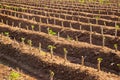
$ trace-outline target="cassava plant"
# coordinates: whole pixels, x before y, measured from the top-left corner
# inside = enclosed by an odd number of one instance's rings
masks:
[[[72,23],[70,21],[70,29],[72,29]]]
[[[4,35],[8,37],[9,37],[9,32],[4,32]]]
[[[57,35],[57,36],[59,40],[60,34],[60,33],[59,31]]]
[[[63,48],[64,54],[64,62],[65,64],[67,60],[67,56],[68,52],[66,48]]]
[[[92,43],[92,32],[90,32],[90,46]]]
[[[48,49],[50,50],[51,56],[51,60],[53,57],[53,50],[57,48],[56,47],[52,45],[48,45]]]
[[[105,45],[105,39],[106,39],[104,35],[102,37],[102,47],[106,46]]]
[[[42,22],[41,17],[39,21],[41,24]]]
[[[73,40],[68,34],[67,36],[67,40]]]
[[[32,30],[33,32],[35,27],[34,25],[33,25],[31,26]]]
[[[120,69],[120,64],[118,64],[117,65]]]
[[[12,22],[12,27],[14,27],[14,22]]]
[[[118,50],[118,44],[114,44],[115,51],[117,52]]]
[[[82,30],[82,25],[81,26],[80,24],[79,29]]]
[[[29,28],[30,27],[26,26],[26,29],[29,30]]]
[[[6,24],[8,25],[8,20],[6,20]]]
[[[41,26],[39,24],[39,32],[41,32]]]
[[[81,58],[81,63],[83,67],[84,65],[84,61],[85,59],[83,55]]]
[[[14,15],[16,18],[16,13]]]
[[[25,41],[25,38],[22,37],[21,40],[21,41],[24,45]]]
[[[3,36],[3,31],[1,34],[1,40]]]
[[[16,43],[16,39],[15,36],[13,42],[14,40],[14,45]]]
[[[120,63],[118,64],[117,65],[118,69],[120,70]],[[119,73],[120,76],[120,71]]]
[[[0,4],[0,8],[2,8],[2,4]]]
[[[39,52],[41,52],[41,43],[39,43]]]
[[[101,28],[101,34],[103,37],[104,33],[103,26],[99,27]]]
[[[99,72],[101,69],[101,62],[104,60],[101,58],[97,58],[98,63],[97,66]]]
[[[19,28],[21,28],[21,23],[19,23]]]
[[[28,21],[30,18],[29,14],[27,17]]]
[[[49,35],[56,35],[56,31],[55,33],[51,28],[50,30],[48,26],[47,30]]]
[[[49,19],[47,17],[47,24],[49,24]]]
[[[107,22],[104,22],[104,26],[107,26],[106,23]]]
[[[117,66],[120,70],[120,64],[117,64]]]
[[[24,19],[24,15],[22,15],[23,20]]]
[[[8,80],[19,80],[21,75],[17,72],[13,71],[11,71],[8,77]]]
[[[117,37],[118,30],[120,27],[119,25],[115,25],[115,37]]]
[[[98,24],[98,19],[99,21],[100,16],[96,16],[95,19],[96,17],[96,24]]]
[[[18,18],[20,18],[20,14],[18,14]]]
[[[27,42],[30,47],[30,51],[32,47],[32,40],[28,40]]]
[[[77,42],[79,41],[78,38],[78,36],[75,37]]]
[[[64,24],[62,20],[62,27],[64,27]]]
[[[33,17],[32,20],[35,21],[35,17]]]
[[[50,72],[50,80],[54,80],[54,76],[55,74],[52,70],[48,71]]]
[[[90,32],[94,31],[92,29],[92,25],[90,23]]]
[[[52,25],[56,25],[56,21],[54,17],[54,24]]]
[[[4,23],[3,19],[1,19],[1,22]]]

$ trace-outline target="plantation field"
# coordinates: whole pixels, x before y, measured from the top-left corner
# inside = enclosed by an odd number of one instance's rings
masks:
[[[0,73],[0,80],[6,79],[4,80],[9,80],[7,77],[9,77],[11,73],[11,67],[13,70],[14,76],[11,80],[68,80],[120,80],[120,0],[0,0],[0,63],[1,61],[0,68],[0,72],[6,72],[4,73]],[[3,74],[8,73],[5,75]],[[17,77],[16,79],[14,77]]]

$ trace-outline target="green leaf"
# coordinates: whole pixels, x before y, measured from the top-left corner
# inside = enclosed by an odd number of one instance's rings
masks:
[[[114,44],[114,47],[117,48],[118,46],[118,44]]]
[[[31,29],[34,29],[34,25],[30,26],[33,28]]]
[[[115,28],[118,29],[120,28],[120,26],[118,25],[116,25]]]
[[[24,39],[26,38],[21,38],[22,41],[26,40]]]
[[[32,40],[29,40],[27,41],[29,45],[32,45]]]
[[[49,34],[52,35],[56,35],[56,31],[55,33],[52,29],[47,28]]]
[[[103,59],[102,58],[98,58],[96,59],[100,62],[102,62]]]
[[[50,45],[48,45],[48,49],[55,49],[57,47]]]
[[[11,71],[9,76],[10,80],[18,80],[20,78],[20,74],[16,72],[12,71],[12,73]]]
[[[118,67],[120,67],[120,64],[117,64]]]
[[[63,48],[65,54],[69,53],[68,52],[66,48]]]
[[[50,75],[53,76],[56,74],[51,70],[50,71]]]
[[[9,36],[9,32],[4,32],[5,36]]]

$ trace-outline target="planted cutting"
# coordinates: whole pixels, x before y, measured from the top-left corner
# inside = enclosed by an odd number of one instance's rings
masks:
[[[55,74],[52,70],[48,71],[50,72],[50,80],[54,80],[54,76]]]
[[[30,47],[30,51],[32,48],[32,40],[28,40],[27,42]]]
[[[14,71],[11,71],[8,77],[8,80],[19,80],[21,76],[20,74]]]
[[[103,60],[103,58],[97,58],[98,63],[97,66],[98,71],[102,70],[101,69],[101,63]]]
[[[64,54],[64,62],[65,64],[67,60],[67,56],[68,52],[66,48],[63,48]]]
[[[53,52],[54,54],[53,50],[57,48],[56,47],[52,45],[48,45],[48,49],[50,50],[51,56],[51,60],[53,57]]]
[[[52,29],[48,28],[47,27],[48,34],[51,35],[56,35],[56,31],[55,33]]]

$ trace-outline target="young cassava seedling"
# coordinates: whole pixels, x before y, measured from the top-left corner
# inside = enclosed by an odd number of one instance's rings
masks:
[[[106,46],[105,45],[105,39],[106,39],[104,35],[102,37],[102,47]]]
[[[90,31],[90,46],[92,43],[92,33]]]
[[[19,80],[21,75],[18,73],[14,71],[11,71],[8,77],[8,80]]]
[[[33,32],[35,27],[34,25],[33,25],[31,26],[32,30]]]
[[[120,70],[120,63],[118,64],[117,65],[118,69]],[[120,71],[119,73],[120,76]]]
[[[52,29],[47,28],[48,34],[51,35],[56,35],[56,31],[55,33]]]
[[[66,48],[63,48],[64,54],[64,62],[65,64],[67,60],[67,56],[68,52]]]
[[[98,19],[99,21],[100,16],[96,16],[95,19],[96,17],[96,24],[98,24]]]
[[[83,67],[84,65],[84,61],[85,59],[83,55],[81,58],[81,63]]]
[[[27,42],[30,47],[30,51],[32,47],[32,40],[28,40]]]
[[[68,34],[67,36],[67,40],[73,40]]]
[[[50,80],[54,80],[54,76],[55,74],[52,70],[48,71],[50,72]]]
[[[118,44],[114,44],[115,51],[117,52],[118,50]]]
[[[25,38],[22,37],[21,40],[21,41],[24,45],[25,41]]]
[[[9,37],[9,32],[4,32],[4,35],[8,37]]]
[[[101,58],[97,58],[98,63],[97,66],[99,72],[101,69],[101,62],[104,60]]]
[[[50,50],[51,56],[51,60],[53,57],[53,50],[57,48],[56,47],[51,45],[48,45],[48,49]]]
[[[40,53],[41,51],[41,43],[39,43],[39,49],[38,47]]]
[[[120,69],[120,64],[118,64],[117,65]]]
[[[119,25],[115,25],[115,37],[117,37],[118,30],[120,27]]]

